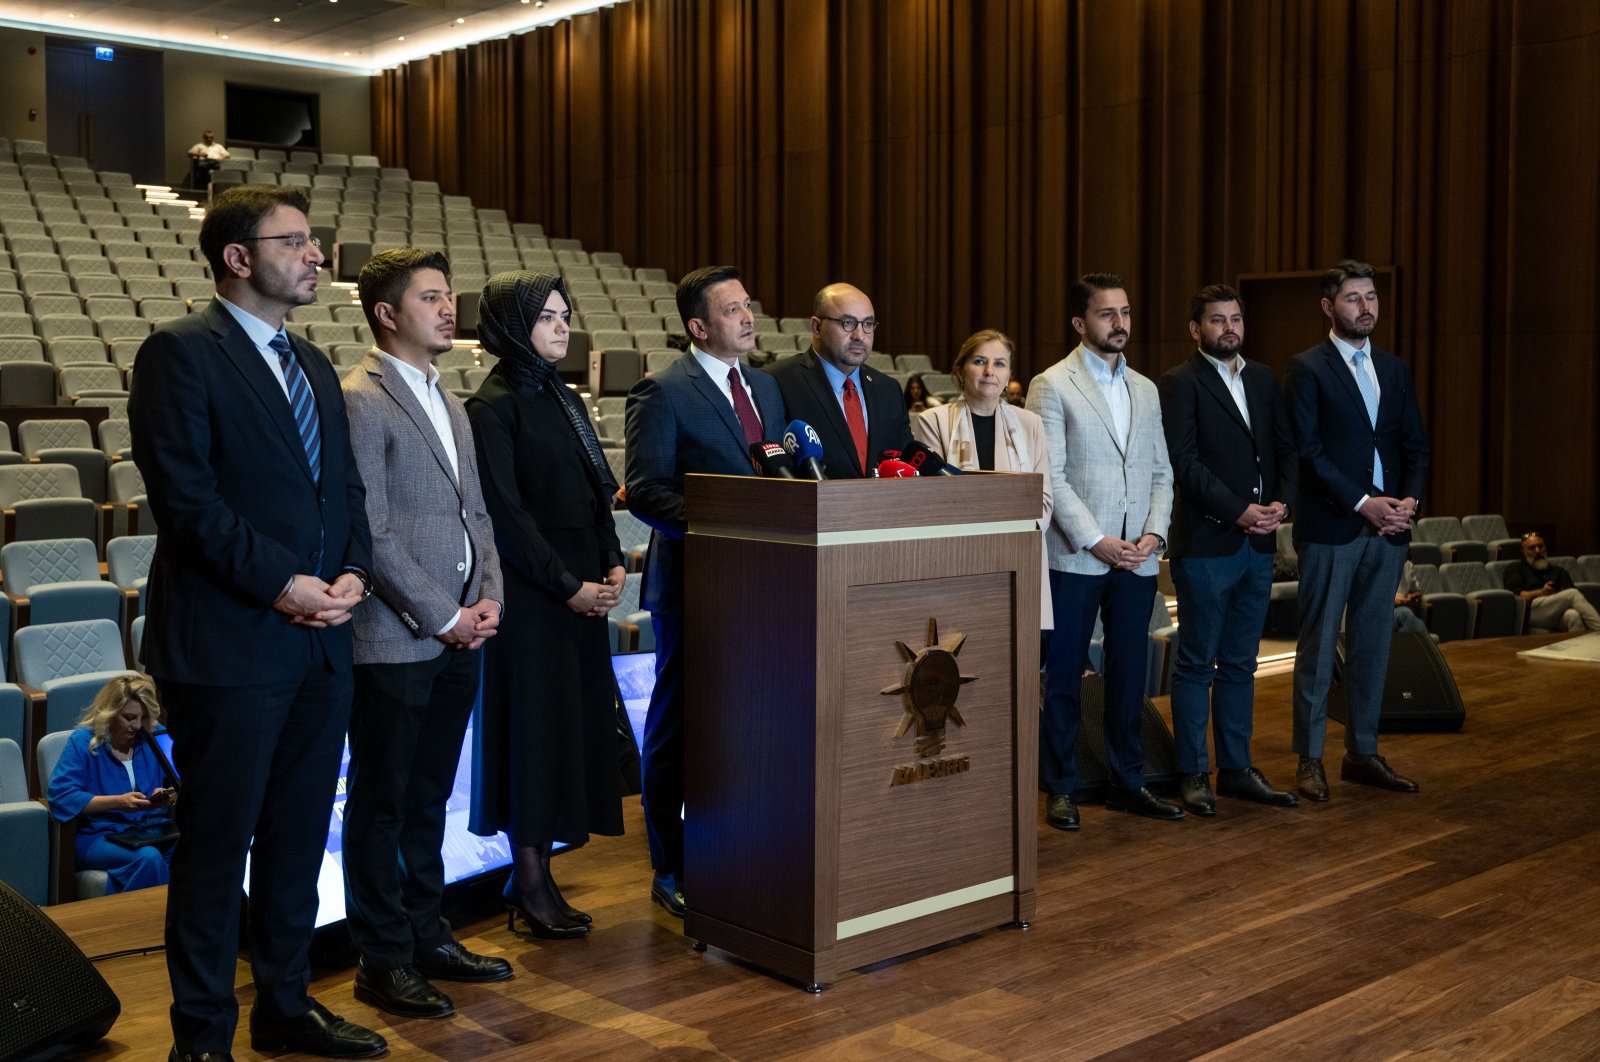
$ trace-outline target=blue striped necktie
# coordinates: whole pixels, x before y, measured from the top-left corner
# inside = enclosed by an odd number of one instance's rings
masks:
[[[287,335],[280,330],[268,344],[278,354],[294,420],[297,426],[314,481],[320,479],[320,432],[318,415],[309,384],[292,351]]]
[[[1365,405],[1371,426],[1375,429],[1377,422],[1379,402],[1375,383],[1367,373],[1363,364],[1367,356],[1366,350],[1355,350],[1352,355],[1357,386]],[[1381,459],[1375,446],[1373,460],[1373,485],[1381,492],[1384,488],[1384,472]]]

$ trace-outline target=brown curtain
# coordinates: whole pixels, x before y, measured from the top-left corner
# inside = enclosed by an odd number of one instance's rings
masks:
[[[1396,350],[1413,366],[1436,457],[1426,509],[1435,513],[1505,512],[1514,523],[1558,524],[1554,552],[1594,550],[1599,530],[1596,337],[1600,303],[1600,5],[1573,0],[636,0],[520,36],[420,60],[381,75],[373,97],[377,153],[452,192],[674,276],[712,261],[737,263],[769,314],[804,315],[821,284],[843,278],[866,289],[884,321],[880,350],[927,353],[943,366],[970,330],[998,326],[1018,339],[1024,378],[1075,346],[1062,295],[1073,276],[1092,269],[1121,272],[1135,304],[1134,362],[1152,376],[1189,355],[1187,296],[1205,282],[1317,268],[1349,255],[1395,268],[1395,290],[1383,292]],[[1309,299],[1302,347],[1316,342],[1327,326]]]

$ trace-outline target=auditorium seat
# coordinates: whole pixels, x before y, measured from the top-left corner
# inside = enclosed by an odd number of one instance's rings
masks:
[[[77,870],[75,849],[76,819],[63,823],[50,818],[48,822],[50,903],[54,904],[106,896],[109,889],[109,874],[103,870]],[[41,786],[46,789],[71,732],[69,728],[48,733],[42,737],[36,751],[38,772],[42,779]]]
[[[75,336],[52,339],[46,343],[46,353],[51,364],[58,368],[80,364],[89,364],[93,365],[106,364],[107,349],[103,341],[94,337]]]
[[[1479,514],[1462,518],[1462,524],[1466,535],[1486,544],[1491,559],[1507,556],[1520,556],[1520,539],[1509,532],[1504,517],[1498,514]]]
[[[156,542],[156,535],[148,534],[116,537],[107,543],[107,573],[109,580],[129,598],[133,615],[143,616],[145,608],[145,592]]]
[[[124,460],[131,455],[131,435],[129,423],[125,418],[108,418],[100,423],[96,432],[100,449],[107,459],[108,463]]]
[[[6,852],[6,858],[0,861],[0,879],[29,901],[42,907],[50,902],[49,814],[44,804],[29,797],[29,784],[21,747],[12,738],[0,737],[0,851]]]
[[[1469,537],[1458,517],[1423,517],[1416,522],[1413,537],[1439,546],[1445,562],[1485,562],[1489,559],[1487,545],[1476,539]]]
[[[1466,596],[1473,608],[1472,638],[1504,637],[1518,635],[1523,631],[1525,603],[1493,577],[1483,562],[1454,562],[1440,565],[1439,572],[1447,590]]]
[[[1473,605],[1464,595],[1447,590],[1435,564],[1418,564],[1413,562],[1413,574],[1423,595],[1424,620],[1429,630],[1441,643],[1470,638],[1472,634]]]
[[[124,614],[124,595],[118,587],[101,579],[95,543],[87,538],[12,542],[0,547],[0,585],[10,604],[13,631],[35,623],[55,623],[106,618],[121,625]]]
[[[13,637],[18,684],[43,691],[46,701],[44,734],[71,729],[106,681],[128,671],[120,627],[109,619],[32,625],[17,631]]]
[[[107,471],[109,504],[112,511],[113,532],[131,534],[154,534],[156,526],[149,508],[146,488],[141,474],[135,462],[130,459],[111,464]]]

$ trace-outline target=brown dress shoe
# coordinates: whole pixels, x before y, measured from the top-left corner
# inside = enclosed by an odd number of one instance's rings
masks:
[[[1302,757],[1300,757],[1296,773],[1296,785],[1300,793],[1310,800],[1317,802],[1327,802],[1329,798],[1329,790],[1321,758]]]
[[[1353,760],[1348,754],[1341,763],[1341,776],[1342,780],[1398,792],[1419,792],[1419,786],[1415,781],[1400,775],[1391,768],[1381,755],[1374,755],[1364,763]]]

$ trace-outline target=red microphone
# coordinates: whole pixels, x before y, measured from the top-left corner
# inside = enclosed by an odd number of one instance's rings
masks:
[[[916,478],[919,474],[915,467],[903,461],[896,459],[888,459],[881,462],[877,467],[877,478]]]

